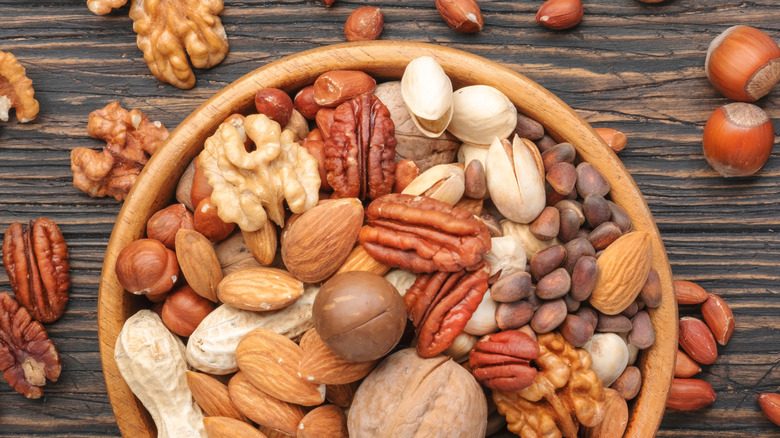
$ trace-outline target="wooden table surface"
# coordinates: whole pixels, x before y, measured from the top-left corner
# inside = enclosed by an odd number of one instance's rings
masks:
[[[382,39],[430,42],[465,50],[505,64],[551,90],[596,127],[614,127],[626,133],[630,142],[620,156],[643,192],[662,233],[675,278],[694,281],[727,300],[736,317],[736,332],[714,365],[706,366],[700,377],[712,384],[719,396],[711,407],[690,413],[666,412],[658,436],[778,436],[780,429],[762,416],[756,398],[759,393],[777,391],[780,384],[778,324],[780,317],[780,157],[775,153],[755,178],[727,180],[717,175],[704,161],[701,149],[702,130],[708,117],[718,107],[729,102],[708,84],[703,67],[707,46],[718,33],[735,24],[753,25],[780,42],[780,1],[668,0],[659,4],[645,4],[632,0],[585,0],[585,20],[572,31],[549,31],[533,21],[541,0],[481,1],[486,28],[476,35],[458,34],[445,25],[430,0],[338,1],[328,10],[316,0],[226,0],[222,18],[231,47],[227,58],[213,69],[196,71],[197,83],[192,90],[179,90],[152,77],[137,46],[126,6],[106,16],[93,16],[83,0],[0,0],[0,50],[13,52],[26,68],[42,110],[34,122],[20,125],[15,118],[0,124],[0,232],[10,224],[47,216],[60,225],[69,246],[72,275],[71,298],[63,318],[46,326],[62,357],[63,370],[59,382],[46,385],[43,399],[29,401],[0,382],[0,436],[98,437],[119,435],[105,388],[99,355],[96,324],[98,283],[104,253],[120,204],[113,199],[91,198],[73,187],[69,151],[80,146],[98,149],[103,145],[86,134],[87,114],[117,99],[126,108],[137,108],[172,130],[184,117],[222,87],[257,67],[302,50],[344,41],[343,24],[350,12],[360,5],[381,6],[386,18]],[[757,103],[774,119],[776,133],[780,128],[780,86]],[[5,273],[0,271],[0,291],[11,291]]]

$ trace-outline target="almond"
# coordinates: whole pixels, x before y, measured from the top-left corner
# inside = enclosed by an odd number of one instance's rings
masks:
[[[701,366],[692,359],[683,351],[678,349],[677,353],[675,366],[674,377],[683,378],[689,378],[701,372]]]
[[[609,388],[604,388],[604,408],[605,412],[604,419],[600,424],[594,427],[585,429],[584,438],[601,438],[622,437],[627,426],[629,413],[627,404],[625,400],[616,390]]]
[[[357,198],[346,198],[326,201],[303,213],[288,223],[281,235],[281,253],[284,264],[295,277],[307,283],[313,283],[323,281],[335,273],[347,258],[356,241],[363,222],[363,205]]]
[[[702,304],[701,309],[703,318],[712,332],[717,342],[721,345],[725,346],[728,342],[733,333],[735,326],[734,315],[729,307],[722,298],[717,295],[710,293],[707,300]]]
[[[595,286],[590,298],[590,302],[593,307],[605,314],[610,315],[618,314],[628,307],[636,298],[646,281],[651,267],[652,257],[652,248],[649,234],[645,232],[635,231],[623,235],[606,248],[597,260],[598,272]]]
[[[303,356],[299,368],[299,372],[302,378],[312,382],[331,385],[347,384],[361,379],[369,374],[376,365],[376,361],[354,362],[343,359],[330,350],[321,338],[315,329],[311,329],[305,333],[300,342],[300,346],[303,351]]]
[[[716,393],[710,384],[702,380],[696,379],[686,379],[674,378],[670,388],[666,406],[668,408],[678,410],[696,410],[710,405],[716,400]]]
[[[675,280],[673,284],[678,305],[694,305],[702,303],[708,299],[708,294],[702,287],[695,283],[689,281],[679,280]]]
[[[703,321],[693,317],[682,317],[679,323],[679,345],[693,360],[701,364],[706,365],[714,363],[718,355],[716,342],[711,331]]]
[[[334,405],[324,405],[316,408],[306,414],[299,424],[297,432],[297,438],[347,438],[348,436],[346,417],[341,409]]]
[[[453,29],[459,32],[466,33],[472,33],[480,31],[484,25],[484,21],[479,6],[475,0],[436,0],[435,3],[437,10],[445,22]]]
[[[780,426],[780,394],[772,393],[763,393],[758,396],[758,400],[762,411],[767,418],[779,426]]]
[[[186,371],[186,380],[195,400],[207,416],[218,417],[226,417],[238,420],[242,422],[248,422],[248,420],[235,406],[231,400],[227,386],[213,377],[206,374],[192,371]]]
[[[348,100],[361,94],[373,92],[376,87],[376,82],[371,76],[364,72],[356,70],[331,70],[320,75],[314,82],[313,94],[314,100],[318,105],[326,107],[335,107]]]
[[[280,400],[305,406],[315,406],[320,404],[324,401],[325,391],[325,385],[319,385],[302,379],[297,370],[303,356],[303,350],[289,338],[269,330],[261,329],[255,329],[244,336],[237,346],[235,354],[238,367],[252,384],[262,391]]]
[[[266,436],[257,429],[245,422],[233,418],[214,416],[203,418],[204,425],[209,438],[266,438]]]
[[[337,271],[336,273],[351,271],[362,271],[371,272],[379,275],[383,275],[389,271],[389,267],[371,257],[359,243],[352,250],[345,261]]]
[[[264,225],[258,230],[250,232],[242,230],[242,235],[247,246],[255,260],[263,265],[267,266],[272,263],[276,254],[277,246],[277,240],[276,225],[271,221],[266,221]]]
[[[221,266],[211,242],[199,232],[193,230],[181,229],[175,235],[176,255],[181,271],[191,288],[199,295],[213,302],[217,302],[217,286],[223,278]]]
[[[229,392],[231,399],[237,408],[255,423],[284,433],[288,435],[295,435],[298,426],[304,414],[300,406],[285,402],[270,396],[253,385],[243,372],[239,371],[231,379],[228,384]]]
[[[258,311],[269,311],[283,308],[298,300],[303,294],[304,287],[302,282],[295,278],[288,272],[280,269],[267,267],[250,267],[231,272],[218,284],[217,295],[222,302],[240,309]]]

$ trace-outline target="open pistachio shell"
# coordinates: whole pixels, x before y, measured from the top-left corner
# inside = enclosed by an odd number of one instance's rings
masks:
[[[453,97],[451,81],[442,68],[432,57],[422,56],[411,61],[407,66],[401,80],[401,89],[402,97],[409,111],[412,121],[419,130],[428,137],[439,137],[446,129],[449,124],[453,114]]]
[[[538,150],[532,142],[515,136],[511,146],[506,146],[496,136],[488,151],[485,169],[488,189],[494,204],[504,217],[512,221],[525,224],[532,222],[544,209],[546,202],[544,175],[540,172],[538,154]]]
[[[462,198],[465,188],[465,178],[463,168],[455,164],[440,164],[432,167],[415,178],[402,192],[403,194],[420,195],[427,196],[449,204],[454,205]]]
[[[506,139],[514,130],[517,123],[517,111],[514,105],[502,92],[493,87],[485,85],[473,85],[456,90],[453,94],[453,112],[452,119],[447,129],[452,134],[465,143],[487,145],[491,144],[493,138]]]

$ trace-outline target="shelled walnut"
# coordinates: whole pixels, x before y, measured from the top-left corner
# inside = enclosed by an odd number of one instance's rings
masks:
[[[34,119],[38,113],[39,109],[38,101],[33,98],[34,92],[32,86],[32,82],[26,75],[26,71],[24,67],[20,65],[16,57],[11,53],[0,51],[0,121],[8,121],[8,111],[13,107],[16,111],[16,116],[19,121],[23,123],[28,122]]]
[[[122,108],[118,102],[112,102],[102,109],[90,113],[87,131],[90,136],[106,141],[106,145],[101,152],[81,147],[73,149],[71,153],[71,166],[75,187],[94,197],[111,196],[122,202],[129,192],[138,175],[150,157],[167,137],[169,132],[159,121],[151,122],[143,113],[135,109],[128,111]]]

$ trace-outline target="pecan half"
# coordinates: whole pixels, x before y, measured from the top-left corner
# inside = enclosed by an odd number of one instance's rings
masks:
[[[355,197],[372,200],[386,194],[391,193],[395,179],[395,128],[388,109],[373,93],[366,93],[351,99],[337,107],[334,114],[334,121],[330,128],[330,134],[325,143],[325,166],[328,182],[333,189],[336,197]]]
[[[539,346],[529,335],[519,330],[508,330],[485,336],[479,340],[469,354],[469,364],[476,379],[486,387],[500,391],[516,391],[526,387],[533,383],[537,373],[536,369],[530,365],[530,361],[536,359],[540,354]]]
[[[17,222],[10,225],[5,234],[3,245],[3,263],[16,298],[29,312],[34,319],[46,323],[56,321],[63,312],[68,299],[68,290],[70,286],[70,278],[67,247],[63,236],[58,226],[50,219],[41,217],[35,220],[24,230],[22,224]]]
[[[61,369],[59,354],[40,323],[31,319],[30,315],[25,308],[19,306],[15,300],[8,293],[0,292],[0,369],[9,385],[27,398],[36,399],[41,397],[47,379],[53,382],[58,379]]]
[[[362,228],[359,234],[359,239],[366,252],[381,263],[419,273],[439,271],[454,272],[465,268],[470,269],[482,262],[482,255],[488,253],[491,248],[490,234],[486,226],[468,211],[431,198],[402,194],[390,194],[373,201],[366,210],[367,225]]]
[[[404,296],[405,305],[415,327],[418,338],[417,347],[418,354],[423,357],[432,357],[442,352],[453,343],[455,337],[461,333],[481,302],[488,287],[488,280],[490,269],[487,263],[483,262],[478,268],[471,271],[461,270],[453,273],[441,272],[420,275]]]

